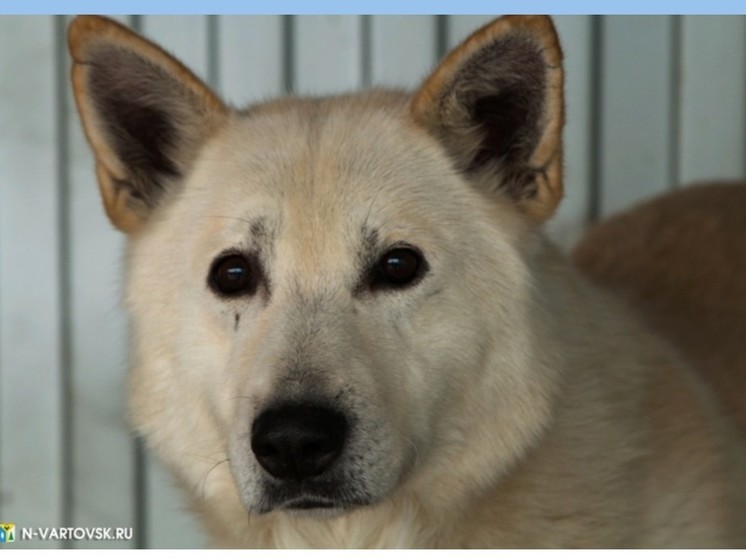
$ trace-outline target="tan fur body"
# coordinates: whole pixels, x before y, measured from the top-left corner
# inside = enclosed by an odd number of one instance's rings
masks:
[[[710,380],[720,396],[727,404],[742,432],[746,432],[746,266],[746,184],[733,182],[694,185],[642,204],[592,228],[574,251],[573,259],[581,269],[600,284],[615,291],[631,303],[653,329],[669,338],[702,375]]]
[[[76,96],[100,168],[104,201],[112,221],[128,233],[127,307],[132,319],[131,411],[134,425],[188,493],[218,547],[712,547],[746,546],[743,449],[716,399],[668,342],[652,333],[617,301],[586,281],[543,236],[539,223],[551,214],[561,198],[562,56],[550,20],[538,17],[508,17],[486,26],[456,50],[415,95],[386,91],[313,99],[282,99],[237,111],[221,106],[212,93],[165,54],[114,24],[85,18],[71,28]],[[259,463],[252,432],[263,412],[276,401],[304,401],[312,397],[338,406],[355,419],[341,455],[329,470],[301,483],[279,480]],[[246,256],[260,282],[240,297],[216,292],[213,270],[226,250]],[[382,257],[403,244],[424,254],[421,275],[404,286],[374,282]],[[293,508],[296,498],[319,498],[318,487],[326,487],[333,510]],[[139,95],[145,87],[157,82],[160,95]],[[128,76],[138,76],[121,97]],[[109,71],[113,60],[128,71]]]

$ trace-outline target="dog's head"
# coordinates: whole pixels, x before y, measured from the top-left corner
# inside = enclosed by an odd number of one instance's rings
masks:
[[[287,98],[233,111],[187,69],[156,46],[111,21],[95,17],[77,18],[70,29],[74,90],[87,137],[94,151],[101,192],[110,221],[129,235],[127,297],[133,324],[132,406],[135,424],[183,479],[204,491],[209,471],[222,454],[229,459],[231,473],[215,474],[249,511],[345,509],[373,504],[402,491],[416,491],[424,500],[447,471],[449,481],[436,492],[442,498],[464,494],[492,481],[526,450],[546,420],[551,384],[548,350],[541,346],[533,277],[538,225],[551,214],[561,197],[562,56],[551,21],[544,17],[503,17],[477,31],[453,51],[414,94],[384,91],[324,98]]]

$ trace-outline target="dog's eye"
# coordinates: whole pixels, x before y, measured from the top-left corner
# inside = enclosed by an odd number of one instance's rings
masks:
[[[378,262],[376,272],[373,278],[373,287],[404,287],[412,284],[422,276],[425,270],[425,267],[422,255],[419,251],[411,247],[397,247],[385,253]]]
[[[211,288],[219,294],[230,296],[237,296],[251,293],[255,290],[256,284],[256,278],[248,259],[242,255],[238,254],[230,254],[217,259],[214,263],[211,270],[209,281]]]

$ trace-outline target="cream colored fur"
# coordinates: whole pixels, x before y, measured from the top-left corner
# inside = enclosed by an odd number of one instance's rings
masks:
[[[561,53],[548,18],[514,17],[486,26],[452,54],[416,95],[383,91],[316,99],[281,99],[238,112],[220,105],[188,74],[186,98],[210,125],[199,125],[180,159],[177,143],[169,148],[180,177],[162,171],[158,202],[131,203],[130,179],[101,128],[104,118],[85,116],[100,108],[87,73],[100,41],[109,40],[177,76],[180,71],[166,54],[105,19],[85,18],[71,28],[78,102],[88,135],[107,174],[102,187],[110,216],[128,235],[126,301],[132,324],[131,419],[156,455],[168,465],[206,523],[214,545],[232,547],[713,547],[746,545],[743,443],[722,416],[719,402],[673,347],[647,330],[620,302],[589,284],[544,237],[540,224],[561,197]],[[336,396],[360,418],[360,433],[350,444],[365,467],[354,478],[375,498],[371,504],[328,512],[275,510],[258,515],[263,476],[248,444],[250,425],[258,410],[277,393],[295,399],[310,391]],[[476,152],[482,136],[466,125],[467,147],[451,147],[452,121],[441,120],[442,111],[462,111],[439,105],[486,44],[518,35],[517,49],[535,40],[549,75],[536,100],[543,107],[523,162],[529,178],[510,187],[503,158],[472,173],[458,162]],[[404,241],[421,248],[430,268],[419,284],[392,292],[360,291],[361,231],[373,227],[382,247]],[[209,266],[221,251],[255,244],[267,253],[267,289],[242,299],[221,300],[206,286]],[[297,355],[308,370],[289,373],[285,364]]]

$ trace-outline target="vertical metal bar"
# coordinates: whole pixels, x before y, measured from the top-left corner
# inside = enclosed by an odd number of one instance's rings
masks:
[[[6,486],[4,481],[3,460],[3,445],[1,440],[0,443],[0,518],[7,518],[4,506],[4,502],[6,498],[4,494],[4,489]],[[0,341],[0,404],[2,403],[3,399],[2,397],[3,387],[2,378],[3,380],[2,367],[2,344]],[[2,282],[0,282],[0,316],[2,316],[2,286]],[[3,407],[0,405],[0,425],[2,425],[5,420],[3,416]],[[2,320],[0,320],[0,340],[4,339],[3,338]],[[2,240],[0,237],[0,248],[2,245]],[[0,261],[2,260],[2,256],[0,254]],[[2,233],[0,230],[0,236]]]
[[[295,23],[294,16],[290,15],[284,15],[282,23],[282,45],[283,51],[282,55],[283,71],[283,89],[285,94],[294,94],[295,86]]]
[[[134,437],[133,446],[133,455],[134,469],[133,484],[135,517],[134,522],[134,547],[138,549],[146,549],[148,546],[149,536],[147,528],[148,520],[147,470],[144,445],[139,437]],[[137,32],[142,32],[143,24],[141,15],[133,15],[129,17],[129,22],[132,29]]]
[[[361,31],[361,35],[360,39],[361,43],[361,83],[366,89],[372,85],[372,29],[373,21],[371,15],[362,15],[360,25]]]
[[[589,164],[590,190],[588,198],[588,209],[587,222],[595,222],[601,214],[602,172],[601,168],[602,140],[603,123],[602,119],[603,73],[604,37],[604,16],[593,16],[591,23],[591,30],[590,49],[591,54],[590,69],[591,77],[590,114],[588,135],[590,143],[589,150]]]
[[[682,36],[682,16],[674,16],[671,23],[672,27],[670,48],[672,53],[672,59],[669,80],[671,90],[670,97],[669,155],[668,188],[675,188],[680,180],[681,167],[680,167],[682,147],[681,140],[682,96]]]
[[[435,44],[436,60],[441,59],[447,53],[449,45],[449,17],[445,15],[436,15],[436,25]]]
[[[75,518],[74,455],[75,441],[71,411],[74,407],[74,397],[72,371],[72,330],[70,272],[69,266],[71,257],[70,236],[70,188],[68,171],[70,154],[69,145],[69,125],[67,112],[68,100],[68,70],[66,39],[66,20],[64,16],[56,16],[54,21],[55,62],[54,66],[56,135],[56,158],[58,226],[57,247],[59,268],[60,334],[61,408],[61,459],[62,493],[60,514],[62,520]],[[73,548],[72,541],[64,540],[63,548]]]
[[[148,485],[147,464],[146,449],[143,441],[140,437],[136,437],[134,443],[134,469],[135,473],[133,490],[135,495],[135,505],[134,509],[135,517],[133,529],[134,529],[134,547],[138,549],[147,549],[149,546],[150,535],[148,529],[149,524],[148,501],[147,489]]]
[[[3,490],[6,486],[4,481],[3,460],[3,452],[4,448],[0,440],[0,518],[8,518],[6,515],[4,504],[6,497]],[[2,394],[3,389],[2,382],[3,376],[1,367],[0,369],[0,403],[3,401]],[[6,419],[3,416],[3,410],[0,404],[0,424],[1,426]],[[0,340],[2,340],[3,333],[2,328],[2,321],[0,321]],[[2,291],[2,284],[0,281],[0,294]],[[0,354],[0,367],[2,363],[2,357]],[[0,296],[0,306],[2,303],[2,296]],[[2,347],[0,342],[0,352]],[[2,246],[1,241],[0,246]]]
[[[221,75],[220,70],[219,43],[219,26],[220,24],[219,17],[215,15],[208,15],[206,19],[207,29],[207,77],[208,83],[213,89],[217,89],[219,85]]]

